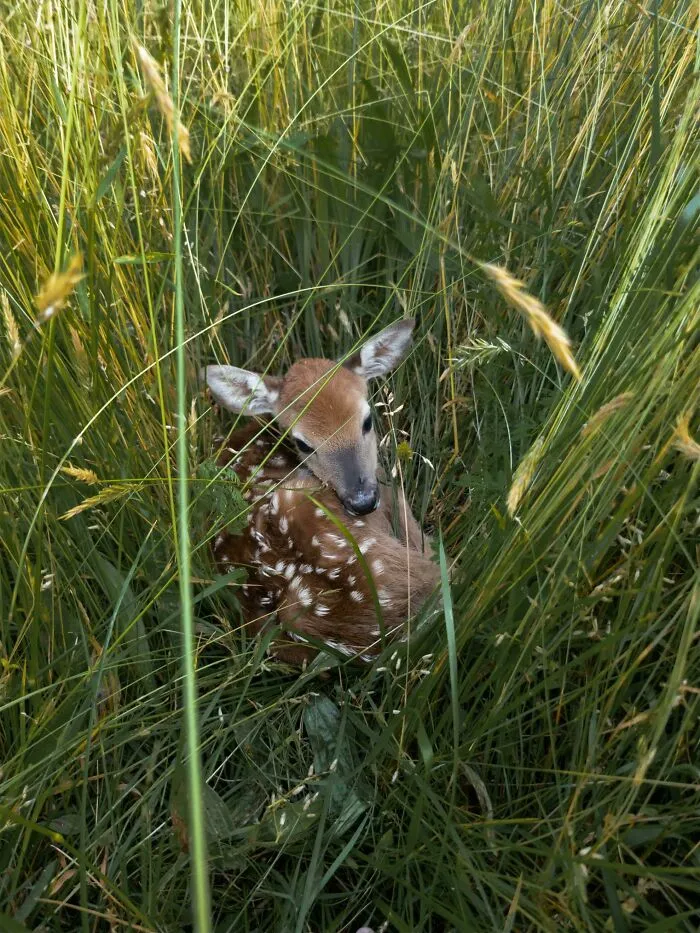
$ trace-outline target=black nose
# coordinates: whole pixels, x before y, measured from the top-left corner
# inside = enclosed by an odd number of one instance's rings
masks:
[[[358,489],[344,499],[345,508],[352,513],[360,515],[368,514],[376,509],[379,503],[378,487],[371,488],[362,488]]]

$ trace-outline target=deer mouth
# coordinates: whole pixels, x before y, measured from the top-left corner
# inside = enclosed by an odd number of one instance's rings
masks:
[[[377,510],[380,504],[380,494],[378,485],[374,490],[362,490],[351,497],[339,498],[346,512],[353,517],[357,517],[369,514]]]

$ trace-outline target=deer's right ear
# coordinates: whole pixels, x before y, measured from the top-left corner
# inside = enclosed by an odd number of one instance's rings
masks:
[[[243,411],[248,414],[274,414],[282,380],[277,377],[263,376],[236,367],[225,365],[212,365],[201,368],[200,374],[210,390],[216,402],[228,409],[237,413]]]

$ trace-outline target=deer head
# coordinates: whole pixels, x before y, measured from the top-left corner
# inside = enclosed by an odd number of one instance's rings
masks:
[[[350,357],[338,362],[325,359],[304,358],[294,363],[283,377],[264,376],[231,366],[215,365],[205,367],[202,372],[215,401],[230,410],[252,415],[272,415],[283,430],[289,432],[304,464],[322,482],[332,487],[346,510],[352,514],[367,514],[379,506],[379,489],[377,477],[377,444],[368,397],[368,380],[388,373],[404,358],[411,342],[414,320],[406,319],[391,325],[367,341]]]

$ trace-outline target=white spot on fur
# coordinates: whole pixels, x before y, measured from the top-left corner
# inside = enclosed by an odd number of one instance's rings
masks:
[[[274,456],[269,462],[270,465],[276,468],[286,467],[287,463],[285,458],[281,456]]]
[[[327,615],[330,611],[330,607],[324,604],[318,603],[314,609],[314,614],[318,616],[323,616]]]
[[[350,598],[355,602],[360,603],[364,600],[364,596],[362,592],[357,590],[353,590],[350,594]]]
[[[279,528],[281,533],[286,534],[288,530],[288,521],[287,517],[283,515],[279,520]]]
[[[354,523],[354,527],[358,528],[360,527],[364,527],[365,525],[365,521],[357,519]]]
[[[302,574],[308,574],[313,572],[313,568],[312,565],[308,564],[301,564],[299,569]]]
[[[356,577],[354,575],[351,575],[347,577],[347,582],[349,586],[353,586],[354,585],[356,581]]]
[[[262,439],[257,439],[255,442],[256,446],[261,447],[265,446],[265,441]]]
[[[316,508],[314,512],[314,515],[319,518],[321,518],[325,517],[326,513],[321,509],[320,508]]]
[[[311,606],[313,600],[310,591],[306,588],[301,588],[299,592],[299,597],[302,604],[306,609]]]
[[[340,575],[341,571],[341,567],[336,567],[328,571],[328,577],[333,580],[337,579]]]
[[[370,538],[365,538],[359,546],[359,549],[362,554],[366,554],[369,549],[376,543],[376,537],[368,537]]]
[[[312,599],[311,590],[302,581],[301,577],[297,576],[291,581],[290,588],[294,590],[299,600],[304,607],[309,607],[312,603]]]
[[[320,544],[318,536],[314,535],[311,540],[311,545],[314,547],[320,547]]]
[[[292,563],[288,563],[284,571],[284,575],[286,579],[291,580],[295,575],[297,571],[296,565]]]
[[[377,594],[381,606],[387,608],[391,607],[392,603],[392,599],[390,593],[385,589],[380,589]]]
[[[379,575],[384,572],[384,563],[379,559],[375,559],[372,564],[372,569],[375,574]]]
[[[283,560],[279,560],[274,567],[274,571],[277,573],[282,573],[287,565],[287,562]]]
[[[276,515],[278,511],[279,507],[279,496],[276,492],[271,496],[270,506],[270,510],[271,514]]]
[[[214,550],[217,550],[221,545],[225,539],[226,536],[224,532],[220,532],[216,537],[214,541]]]

